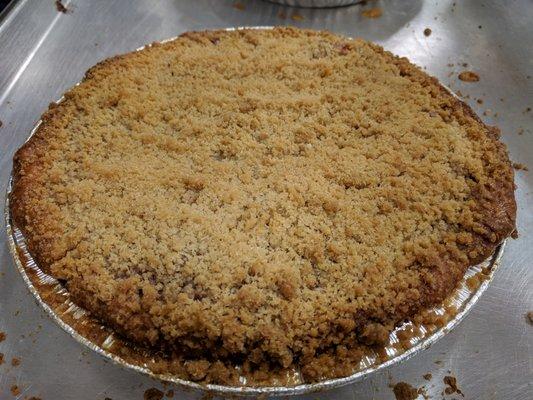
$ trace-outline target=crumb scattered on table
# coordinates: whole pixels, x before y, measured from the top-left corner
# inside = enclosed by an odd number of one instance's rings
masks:
[[[430,36],[432,34],[432,30],[429,28],[425,28],[423,32],[425,36]]]
[[[148,388],[144,393],[144,400],[160,400],[163,398],[164,394],[163,392],[155,388]]]
[[[458,77],[461,81],[470,82],[478,82],[480,79],[478,74],[472,71],[462,71],[458,76]]]
[[[19,387],[16,385],[12,385],[10,389],[11,392],[13,396],[16,396],[20,395],[21,392]]]
[[[443,382],[449,387],[446,387],[444,392],[448,395],[455,393],[459,394],[464,397],[464,395],[457,385],[457,381],[455,377],[451,376],[446,376],[443,378]]]
[[[513,168],[516,170],[521,170],[528,171],[528,167],[525,165],[521,163],[513,163]]]
[[[69,11],[67,7],[64,5],[63,4],[61,0],[56,0],[55,3],[56,8],[58,12],[65,13],[67,13]]]
[[[424,379],[429,381],[430,380],[432,379],[432,374],[430,373],[426,373],[428,374],[424,374],[423,377]]]
[[[373,19],[381,17],[383,13],[381,8],[377,7],[373,8],[365,10],[362,11],[361,15],[366,18],[371,18]]]
[[[233,8],[237,9],[241,11],[244,11],[246,7],[245,6],[245,5],[239,2],[237,2],[233,4]]]
[[[33,396],[28,399],[29,400],[43,400],[39,397],[37,397]],[[109,398],[107,398],[103,400],[109,399],[107,400],[113,400]]]
[[[295,21],[300,21],[304,20],[304,17],[298,14],[293,14],[292,16],[291,14],[291,19]]]
[[[4,354],[2,353],[0,353],[0,365],[3,364],[4,360]]]
[[[529,311],[526,315],[529,322],[529,323],[533,325],[533,311]]]
[[[15,367],[20,365],[21,362],[19,358],[13,357],[11,361],[11,365]]]
[[[481,99],[477,99],[477,103],[479,104],[483,104],[483,100]]]
[[[418,396],[418,390],[409,384],[405,382],[397,382],[393,387],[393,391],[396,398],[396,400],[415,400]]]
[[[6,338],[7,335],[3,332],[0,332],[0,342],[3,342]]]

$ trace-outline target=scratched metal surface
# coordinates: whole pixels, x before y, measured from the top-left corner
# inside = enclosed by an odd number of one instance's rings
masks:
[[[13,152],[21,145],[48,104],[81,78],[85,70],[103,58],[134,49],[148,42],[164,39],[188,30],[247,25],[272,25],[291,24],[302,27],[325,28],[340,33],[376,41],[395,53],[406,56],[454,90],[470,96],[467,100],[486,122],[500,127],[514,161],[533,167],[533,111],[525,112],[533,105],[533,56],[533,8],[531,0],[501,1],[462,0],[453,6],[451,1],[394,0],[374,2],[365,8],[380,6],[384,14],[376,20],[361,17],[362,6],[325,10],[291,9],[258,0],[240,2],[245,9],[234,8],[231,0],[164,0],[154,1],[132,0],[73,0],[67,4],[72,11],[67,14],[57,13],[53,0],[20,0],[0,22],[0,143],[0,190],[4,194],[10,172]],[[442,399],[444,375],[454,375],[467,399],[533,399],[533,326],[526,322],[525,313],[533,309],[533,171],[517,171],[516,177],[520,238],[509,241],[500,267],[487,291],[459,327],[435,345],[407,362],[359,383],[318,395],[301,396],[306,399],[394,399],[389,383],[404,381],[418,387],[425,386],[428,397]],[[111,364],[80,345],[53,323],[35,303],[17,272],[8,250],[5,230],[0,230],[0,330],[8,335],[0,345],[5,361],[0,367],[0,399],[38,397],[44,399],[142,399],[145,390],[152,387],[164,389],[158,382]],[[480,73],[479,83],[467,83],[457,80],[457,73],[468,68]],[[177,399],[194,399],[201,395],[173,388]],[[21,394],[13,396],[11,386],[18,385]],[[11,366],[12,357],[20,358],[20,366]],[[429,26],[433,33],[427,38],[423,32]],[[421,377],[426,373],[433,374],[429,382]],[[286,19],[278,17],[281,10]]]

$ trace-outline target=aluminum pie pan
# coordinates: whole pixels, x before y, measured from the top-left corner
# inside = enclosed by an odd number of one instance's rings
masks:
[[[24,234],[13,224],[9,200],[13,184],[13,174],[11,174],[8,185],[4,211],[9,248],[19,272],[29,290],[52,320],[77,341],[102,356],[123,367],[134,370],[164,382],[217,395],[249,396],[266,395],[294,395],[324,391],[356,382],[366,378],[374,373],[407,360],[435,343],[459,324],[472,308],[489,285],[500,262],[505,246],[505,241],[498,245],[493,254],[480,264],[469,267],[455,291],[440,305],[426,310],[433,315],[443,317],[446,321],[435,329],[435,325],[417,324],[417,333],[408,339],[409,344],[407,348],[398,348],[399,336],[406,329],[415,325],[409,321],[397,327],[389,336],[389,344],[383,347],[380,354],[376,351],[365,355],[349,376],[326,379],[310,383],[299,382],[294,384],[259,386],[246,385],[246,379],[241,380],[242,386],[235,386],[215,384],[204,384],[185,379],[173,374],[155,372],[148,367],[144,359],[131,361],[131,357],[126,358],[119,352],[110,350],[115,342],[122,341],[105,325],[98,323],[97,330],[107,335],[99,344],[95,342],[94,329],[88,333],[82,328],[87,323],[95,324],[90,313],[72,302],[67,291],[58,280],[42,271],[27,249]],[[482,278],[480,283],[473,288],[468,281],[477,276]],[[248,29],[271,29],[271,27],[238,27],[225,30]],[[39,119],[26,141],[30,139],[43,121]],[[62,304],[54,304],[50,300],[50,294],[61,299]],[[300,377],[299,372],[294,370],[294,377]],[[174,37],[160,42],[167,42],[178,38]],[[140,51],[147,46],[142,46],[135,51]],[[56,103],[63,101],[63,96]],[[457,96],[447,88],[452,95]]]

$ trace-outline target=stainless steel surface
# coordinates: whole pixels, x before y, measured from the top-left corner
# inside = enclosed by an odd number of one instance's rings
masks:
[[[235,8],[232,1],[212,0],[147,2],[142,0],[82,1],[63,2],[73,11],[67,14],[58,14],[52,1],[27,1],[19,2],[0,25],[0,146],[0,189],[6,190],[14,150],[20,146],[48,104],[81,78],[86,69],[105,57],[132,50],[148,42],[173,36],[187,30],[247,25],[271,25],[292,24],[303,27],[326,29],[351,36],[359,36],[376,41],[395,53],[408,57],[453,89],[471,97],[467,100],[480,115],[489,110],[483,120],[501,128],[513,160],[533,167],[533,112],[526,112],[533,99],[533,56],[533,9],[529,0],[517,0],[512,2],[464,0],[460,2],[411,0],[379,1],[374,5],[383,8],[383,17],[376,19],[363,19],[360,6],[320,10],[286,8],[261,1],[240,2],[246,9]],[[500,267],[487,291],[460,326],[431,348],[403,364],[376,374],[364,381],[319,395],[329,399],[392,399],[389,382],[406,381],[417,387],[424,385],[430,398],[442,398],[443,375],[454,375],[467,399],[533,399],[533,327],[526,322],[525,313],[533,309],[533,270],[530,265],[533,254],[533,201],[532,196],[533,172],[516,171],[519,238],[509,242]],[[15,383],[21,390],[20,398],[38,396],[44,399],[142,399],[144,390],[150,387],[163,388],[161,384],[134,372],[119,368],[84,348],[59,329],[33,302],[10,257],[7,245],[2,244],[0,256],[0,331],[6,332],[7,338],[0,345],[6,361],[0,368],[0,398],[15,398],[9,390]],[[464,68],[480,73],[479,83],[460,82],[456,74]],[[175,399],[199,398],[197,393],[177,391]],[[21,364],[16,367],[9,365],[12,357],[21,358]],[[433,378],[428,382],[421,377],[432,372]],[[430,37],[423,34],[426,27],[433,29]],[[0,240],[7,243],[3,229]],[[301,398],[316,399],[316,394]],[[278,17],[281,10],[285,18]]]
[[[360,2],[360,0],[267,0],[271,2],[293,7],[316,8],[321,8],[334,7],[345,6],[355,4]]]

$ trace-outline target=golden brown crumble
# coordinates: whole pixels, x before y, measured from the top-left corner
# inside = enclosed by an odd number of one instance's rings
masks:
[[[164,393],[158,389],[156,388],[150,388],[145,391],[143,396],[144,400],[159,400],[163,399],[164,395]]]
[[[64,13],[68,13],[69,10],[68,9],[62,2],[61,0],[56,0],[55,3],[56,8],[58,12]]]
[[[64,102],[50,107],[38,132],[15,155],[15,184],[11,199],[13,219],[25,234],[30,251],[44,269],[63,281],[75,301],[134,342],[187,354],[191,359],[180,371],[195,380],[221,383],[235,378],[218,360],[237,359],[262,374],[271,362],[285,367],[298,364],[309,381],[330,374],[344,375],[350,362],[361,356],[356,344],[382,344],[397,323],[444,299],[462,277],[466,268],[488,256],[499,242],[514,230],[515,210],[513,172],[496,130],[483,125],[471,110],[416,67],[370,43],[320,32],[278,27],[273,30],[190,32],[174,41],[104,61],[89,71],[81,84],[66,93]],[[347,360],[346,365],[334,361],[339,355]]]
[[[409,384],[405,382],[397,382],[393,387],[393,392],[395,396],[396,400],[415,400],[418,396],[418,390]]]
[[[470,82],[478,82],[479,80],[480,79],[478,74],[474,72],[470,71],[462,71],[458,76],[458,77],[461,81]]]
[[[17,396],[19,396],[21,392],[19,387],[16,385],[12,385],[10,388],[11,394],[16,397]]]
[[[362,16],[366,18],[370,18],[373,19],[381,17],[383,13],[382,9],[378,7],[374,7],[376,8],[372,8],[365,10],[364,9],[361,13]]]
[[[456,393],[464,397],[464,395],[457,385],[457,381],[455,377],[451,376],[445,376],[443,379],[444,384],[448,385],[445,389],[445,393],[448,395],[455,393]]]
[[[528,167],[524,164],[520,163],[513,163],[513,168],[516,170],[521,170],[528,171]]]

